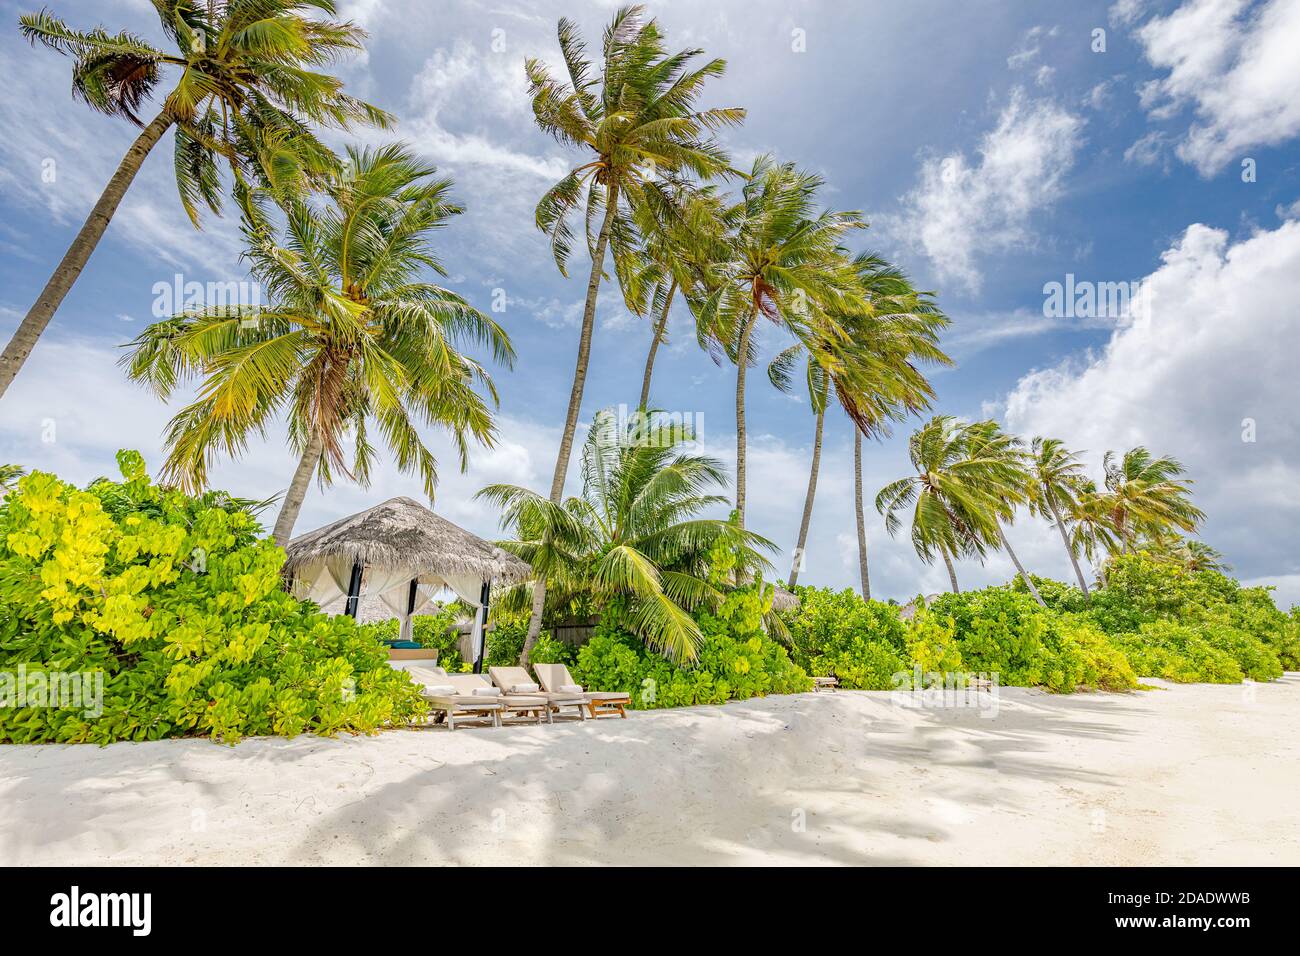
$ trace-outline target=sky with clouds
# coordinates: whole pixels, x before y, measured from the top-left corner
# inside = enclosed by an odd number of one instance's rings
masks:
[[[1203,534],[1247,581],[1277,583],[1280,604],[1300,601],[1300,419],[1296,364],[1300,346],[1300,0],[1121,0],[1109,3],[836,3],[720,0],[649,4],[674,47],[698,46],[728,61],[728,73],[707,92],[708,105],[746,106],[749,119],[725,138],[739,166],[766,151],[825,175],[827,205],[860,210],[871,225],[851,242],[892,257],[937,297],[954,322],[944,342],[958,366],[936,374],[937,411],[965,417],[994,416],[1023,435],[1056,435],[1082,451],[1095,474],[1104,451],[1142,444],[1186,462],[1208,518]],[[401,137],[453,179],[466,213],[439,236],[450,285],[487,312],[496,296],[521,361],[496,375],[502,398],[496,447],[476,451],[466,474],[441,436],[427,436],[443,463],[436,510],[485,536],[496,533],[495,517],[472,493],[492,481],[547,488],[570,384],[586,273],[561,278],[531,217],[536,199],[577,160],[533,127],[522,70],[527,56],[556,62],[555,20],[569,15],[595,38],[616,5],[606,2],[339,0],[340,13],[370,31],[367,51],[339,68],[349,90],[398,114],[396,131],[355,135],[370,144]],[[242,280],[236,223],[215,217],[193,230],[176,199],[168,141],[152,154],[85,272],[0,408],[0,457],[82,481],[112,472],[115,449],[134,446],[157,464],[170,410],[125,381],[115,364],[122,345],[151,320],[157,282]],[[22,41],[15,20],[33,4],[0,3],[0,335],[15,328],[134,135],[124,122],[93,114],[70,97],[68,61]],[[814,423],[806,401],[777,393],[757,371],[750,389],[750,525],[779,543],[784,575],[803,503]],[[700,418],[705,450],[734,462],[733,373],[698,350],[684,312],[674,314],[653,387],[655,405]],[[855,584],[851,434],[846,418],[831,414],[803,583]],[[650,329],[604,286],[582,419],[598,408],[636,402]],[[891,541],[869,505],[868,535],[876,596],[901,598],[946,587],[943,569],[922,566],[905,541]],[[214,483],[251,497],[283,491],[295,463],[281,433],[214,470]],[[420,497],[420,484],[385,461],[370,488],[311,489],[298,527],[300,532],[398,493]],[[147,0],[61,0],[50,7],[76,25],[130,29],[163,43]],[[1053,529],[1024,515],[1008,533],[1029,568],[1064,580],[1069,565]],[[1131,309],[1045,309],[1045,286],[1073,281],[1136,290]],[[866,493],[907,472],[907,426],[866,450]],[[1009,560],[959,566],[965,587],[1008,579]],[[760,344],[769,356],[783,346],[779,331],[764,328]]]

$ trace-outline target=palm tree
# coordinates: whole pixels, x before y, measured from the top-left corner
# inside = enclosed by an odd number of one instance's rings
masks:
[[[1211,571],[1223,573],[1232,569],[1226,562],[1221,552],[1201,540],[1185,538],[1174,533],[1163,533],[1151,537],[1137,544],[1136,551],[1161,562],[1175,565],[1188,572]]]
[[[1073,557],[1083,556],[1096,567],[1099,581],[1105,587],[1105,556],[1118,551],[1118,540],[1114,534],[1109,496],[1099,491],[1094,481],[1084,479],[1080,482],[1074,504],[1070,509],[1069,520],[1072,527],[1069,544]]]
[[[1016,506],[1029,500],[1032,481],[1022,440],[1001,430],[995,421],[987,420],[966,425],[967,463],[980,469],[986,492],[994,502],[987,515],[987,524],[995,536],[989,543],[1005,550],[1034,600],[1041,606],[1046,606],[1033,581],[1016,554],[1005,534],[1002,522],[1011,523]],[[972,528],[981,528],[984,522],[978,519],[986,516],[973,516],[970,521]]]
[[[1089,599],[1089,590],[1077,558],[1064,516],[1074,514],[1079,506],[1079,497],[1085,481],[1084,466],[1075,453],[1067,449],[1061,440],[1050,438],[1036,437],[1032,440],[1030,466],[1033,480],[1029,500],[1031,512],[1043,518],[1049,518],[1058,529],[1085,600]]]
[[[886,529],[892,538],[902,528],[902,513],[911,508],[911,539],[918,556],[928,565],[940,556],[945,563],[953,592],[960,593],[953,560],[964,554],[984,555],[987,545],[987,517],[995,505],[996,497],[990,495],[982,481],[984,469],[972,466],[968,455],[966,430],[952,417],[940,415],[932,419],[915,432],[909,440],[909,458],[917,474],[896,480],[885,486],[876,497],[876,509],[885,517]],[[982,522],[981,528],[973,526],[972,519]]]
[[[365,485],[376,453],[368,438],[370,422],[376,423],[402,471],[418,473],[430,498],[437,483],[437,462],[417,432],[417,422],[450,430],[465,468],[470,437],[489,447],[495,434],[491,413],[476,383],[497,400],[488,372],[456,349],[464,342],[488,346],[499,363],[511,364],[514,354],[504,330],[453,293],[421,277],[424,268],[443,274],[430,242],[431,233],[463,210],[449,199],[450,182],[399,144],[374,150],[348,149],[349,162],[327,193],[332,203],[320,212],[297,200],[286,203],[284,235],[280,240],[259,204],[252,202],[245,226],[251,269],[267,290],[268,305],[186,313],[151,325],[134,340],[123,362],[133,380],[142,381],[166,399],[181,379],[202,377],[197,400],[181,410],[170,423],[164,476],[189,489],[205,486],[208,465],[220,452],[237,457],[282,409],[288,412],[291,439],[300,457],[273,532],[277,544],[287,543],[313,474],[328,484],[337,471]],[[345,459],[344,439],[350,432],[353,442],[350,465]]]
[[[333,155],[308,129],[307,122],[345,128],[358,121],[386,127],[392,120],[385,112],[343,93],[339,79],[311,68],[333,63],[344,52],[361,49],[365,32],[351,24],[305,16],[313,8],[333,15],[333,0],[154,0],[164,31],[176,52],[166,52],[125,31],[113,35],[102,27],[80,32],[46,11],[20,17],[23,36],[73,58],[73,94],[99,113],[125,118],[142,129],[39,296],[0,355],[0,398],[6,391],[91,256],[149,152],[175,126],[175,169],[182,205],[197,227],[200,202],[219,212],[221,201],[219,158],[229,165],[241,196],[250,182],[287,194],[319,179],[336,164]],[[136,112],[158,89],[168,66],[180,72],[156,117],[146,124]]]
[[[846,230],[863,226],[857,212],[815,212],[816,194],[824,182],[820,176],[796,169],[793,163],[777,164],[765,155],[755,161],[738,203],[727,214],[727,221],[735,225],[731,241],[732,261],[726,263],[701,304],[700,321],[723,344],[737,365],[736,396],[737,452],[735,505],[740,525],[744,527],[746,499],[746,372],[755,359],[752,334],[760,314],[806,343],[815,335],[844,338],[833,330],[832,312],[849,310],[857,289],[855,274],[841,253],[839,243]]]
[[[637,224],[644,243],[628,267],[620,270],[620,282],[628,308],[638,315],[649,313],[653,318],[652,338],[646,360],[639,405],[643,409],[648,407],[653,370],[659,346],[665,341],[670,310],[679,290],[693,314],[697,311],[700,298],[707,290],[708,275],[727,254],[723,201],[713,186],[695,187],[684,186],[669,207],[663,210],[667,221],[647,221]]]
[[[1112,526],[1120,545],[1120,553],[1129,553],[1141,536],[1154,536],[1174,531],[1193,532],[1204,518],[1204,514],[1190,502],[1190,480],[1179,478],[1186,471],[1181,463],[1171,457],[1155,457],[1142,445],[1126,451],[1121,458],[1109,451],[1104,455],[1103,464]]]
[[[681,445],[694,439],[689,427],[670,422],[653,428],[654,441],[646,441],[636,422],[621,433],[615,416],[607,409],[596,415],[582,453],[582,494],[557,504],[529,489],[504,483],[485,488],[477,495],[503,508],[502,524],[517,536],[500,544],[531,563],[537,575],[534,592],[545,582],[548,605],[554,609],[580,605],[600,608],[604,619],[621,626],[669,658],[680,661],[695,660],[702,637],[691,610],[717,607],[724,598],[711,570],[711,553],[720,546],[740,550],[748,567],[768,567],[760,552],[774,550],[773,544],[729,521],[697,517],[703,511],[727,500],[710,489],[726,488],[723,465],[712,458],[682,453]]]
[[[777,387],[789,391],[791,365],[802,355],[807,355],[806,372],[810,405],[816,418],[813,453],[805,504],[789,582],[795,585],[805,551],[817,482],[826,408],[832,395],[853,421],[855,437],[855,506],[859,544],[859,566],[863,598],[871,598],[861,488],[861,442],[864,431],[871,437],[888,435],[890,424],[929,406],[933,391],[918,363],[949,365],[951,361],[937,345],[939,332],[949,321],[932,303],[928,294],[916,292],[904,274],[873,253],[861,253],[852,262],[861,287],[853,310],[835,314],[836,331],[843,331],[846,338],[816,337],[811,341],[812,352],[801,342],[782,351],[769,367],[769,376]]]
[[[660,209],[640,217],[658,221],[673,198],[674,185],[691,176],[706,180],[728,171],[727,156],[710,137],[715,130],[742,122],[745,111],[736,108],[698,109],[696,103],[707,81],[724,73],[726,63],[718,58],[691,69],[691,62],[703,52],[693,48],[669,55],[656,22],[644,22],[641,6],[620,8],[604,33],[599,72],[587,58],[585,46],[574,23],[566,18],[558,23],[558,40],[569,81],[556,80],[542,61],[530,58],[525,67],[537,125],[561,143],[585,150],[585,160],[549,189],[538,203],[535,218],[538,228],[549,235],[556,264],[564,276],[574,235],[569,220],[582,209],[591,261],[574,375],[549,497],[556,504],[562,499],[587,373],[598,293],[608,246],[613,245],[615,260],[630,263],[637,245],[636,211]],[[546,586],[535,588],[534,605],[523,653],[524,662],[539,633]],[[591,225],[601,223],[593,235]]]

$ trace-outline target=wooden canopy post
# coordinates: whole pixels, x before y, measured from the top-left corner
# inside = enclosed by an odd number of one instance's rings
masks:
[[[482,673],[484,659],[486,650],[487,630],[491,588],[490,581],[485,580],[481,586],[480,597],[480,624],[479,647],[475,649],[476,658],[474,662],[473,672],[477,674]]]
[[[363,566],[359,560],[354,562],[349,583],[349,588],[344,612],[356,620],[358,612],[358,607],[363,575]]]

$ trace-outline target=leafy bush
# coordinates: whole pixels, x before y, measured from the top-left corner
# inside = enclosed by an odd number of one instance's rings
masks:
[[[1294,614],[1283,614],[1275,605],[1267,587],[1242,587],[1237,581],[1215,570],[1188,571],[1180,567],[1139,555],[1116,557],[1108,567],[1107,586],[1096,593],[1087,613],[1111,635],[1143,633],[1142,625],[1163,622],[1189,626],[1214,646],[1235,648],[1232,654],[1247,674],[1272,672],[1272,660],[1259,658],[1255,644],[1262,644],[1283,668],[1300,669],[1300,623]],[[1254,640],[1245,644],[1230,632],[1244,633]]]
[[[640,640],[607,621],[598,625],[592,639],[579,650],[572,670],[576,680],[592,689],[625,691],[632,695],[633,708],[658,708],[721,703],[731,699],[744,699],[774,693],[797,693],[811,689],[811,682],[804,670],[792,662],[786,650],[763,631],[762,622],[771,602],[757,587],[731,590],[716,613],[697,612],[697,620],[704,638],[697,662],[682,666],[646,649]]]
[[[46,473],[30,474],[0,506],[0,671],[45,675],[77,672],[103,675],[102,713],[96,716],[79,707],[0,707],[0,742],[100,742],[200,735],[233,742],[246,735],[367,732],[422,714],[426,707],[406,674],[388,667],[382,645],[363,634],[347,616],[329,617],[281,590],[283,551],[258,537],[258,524],[241,504],[218,492],[195,497],[151,485],[138,453],[119,452],[122,483],[99,480],[83,491]]]
[[[563,663],[567,665],[575,661],[575,653],[571,646],[553,637],[549,632],[543,631],[539,636],[530,654],[530,663]],[[515,659],[512,663],[517,663],[518,654]]]
[[[1069,613],[1081,612],[1087,609],[1088,602],[1083,593],[1079,588],[1048,578],[1044,578],[1031,574],[1030,576],[1046,606],[1053,611]],[[1028,589],[1022,578],[1017,575],[1010,583],[1010,587],[1017,592],[1028,594]]]
[[[837,592],[828,589],[796,586],[795,591],[801,599],[800,607],[784,615],[791,634],[794,658],[807,672],[820,676],[835,675],[843,687],[858,689],[890,689],[894,686],[893,675],[909,668],[906,658],[908,629],[895,605],[874,601],[865,601],[850,588]]]
[[[417,614],[412,619],[412,640],[424,648],[436,648],[438,652],[438,665],[450,672],[467,670],[471,665],[463,659],[459,647],[459,633],[456,627],[458,614],[453,607],[442,608],[437,614]],[[379,641],[397,641],[400,634],[400,622],[395,618],[382,621],[359,625],[361,631]]]
[[[1001,684],[1012,686],[1042,686],[1057,692],[1070,692],[1082,687],[1097,687],[1114,690],[1136,687],[1136,678],[1107,636],[1088,619],[1078,615],[1060,614],[1038,606],[1026,592],[1005,586],[940,596],[931,607],[931,614],[950,618],[963,668],[969,671],[997,673]]]
[[[485,668],[489,666],[512,666],[518,663],[526,636],[528,623],[528,614],[508,614],[502,611],[499,605],[493,608],[491,616],[492,628],[488,631],[485,650]]]
[[[1139,674],[1179,682],[1236,683],[1244,679],[1243,671],[1230,654],[1205,642],[1196,628],[1167,621],[1158,621],[1140,625],[1137,631],[1118,635],[1115,639]]]

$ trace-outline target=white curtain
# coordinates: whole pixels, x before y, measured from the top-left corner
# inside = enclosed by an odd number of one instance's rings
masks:
[[[445,580],[448,587],[452,590],[473,609],[473,622],[470,641],[474,660],[478,660],[485,656],[485,639],[481,601],[481,592],[484,581],[480,576],[469,574],[447,576]]]
[[[327,558],[320,558],[303,566],[295,573],[293,593],[299,600],[310,600],[331,613],[340,613],[344,607],[333,607],[340,602],[345,602],[350,581],[353,564],[353,560],[345,556],[335,555]]]
[[[379,569],[367,566],[363,572],[362,593],[376,595],[401,623],[399,640],[412,640],[412,615],[426,608],[443,589],[450,590],[472,608],[474,616],[470,642],[475,659],[483,656],[485,638],[480,600],[484,579],[474,574],[447,575],[424,574],[419,577],[414,610],[408,611],[412,573],[410,568]],[[308,563],[296,572],[293,584],[293,595],[301,600],[312,600],[330,613],[345,613],[347,593],[353,564],[350,558],[333,556]]]

